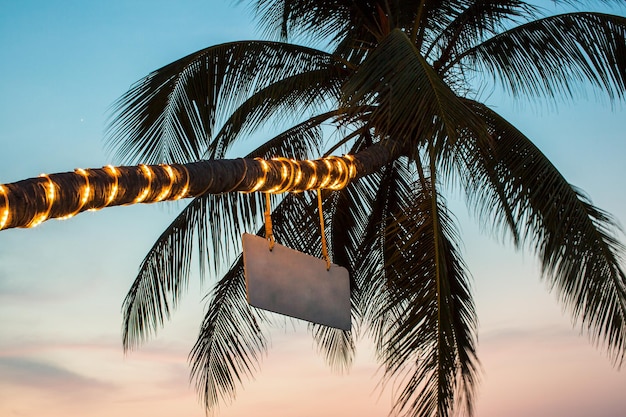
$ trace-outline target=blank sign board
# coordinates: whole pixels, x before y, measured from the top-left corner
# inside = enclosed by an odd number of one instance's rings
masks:
[[[243,234],[243,253],[248,302],[253,306],[297,318],[345,330],[350,330],[350,292],[348,271],[342,267],[332,264],[328,271],[325,261],[278,244],[270,252],[268,242],[265,238],[249,234]]]

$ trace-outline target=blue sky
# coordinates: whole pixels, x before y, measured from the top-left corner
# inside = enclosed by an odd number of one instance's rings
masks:
[[[0,233],[0,416],[61,415],[107,416],[114,415],[205,415],[188,380],[187,355],[202,319],[204,290],[194,283],[180,310],[157,338],[126,357],[121,350],[121,303],[145,253],[182,206],[174,204],[114,208],[82,215],[64,222],[51,221],[31,230],[8,230]],[[68,171],[78,167],[98,167],[114,162],[104,151],[103,133],[110,105],[137,79],[157,68],[198,49],[221,42],[258,37],[246,8],[216,1],[25,1],[3,3],[0,23],[0,184],[48,173]],[[476,414],[482,417],[542,415],[562,417],[619,417],[626,408],[626,372],[615,370],[601,350],[594,348],[569,319],[542,282],[532,253],[517,253],[508,243],[484,236],[472,218],[462,210],[456,212],[465,243],[464,253],[474,278],[473,287],[480,321],[479,354],[484,369]],[[271,332],[273,345],[255,381],[247,382],[235,403],[220,410],[223,416],[271,415],[276,416],[339,414],[370,416],[385,414],[391,404],[389,389],[381,394],[377,386],[377,368],[366,340],[362,343],[355,366],[348,375],[335,375],[326,367],[301,326],[286,325]],[[626,113],[623,102],[612,107],[605,101],[592,98],[559,105],[557,112],[549,106],[515,102],[496,92],[487,101],[532,138],[571,182],[586,191],[597,205],[614,214],[621,224],[626,223],[626,194],[623,183],[626,173]]]

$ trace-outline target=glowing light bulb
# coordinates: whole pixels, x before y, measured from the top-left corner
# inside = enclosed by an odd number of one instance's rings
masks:
[[[252,188],[249,192],[253,192],[257,191],[265,184],[266,180],[265,176],[258,179]]]
[[[279,185],[271,191],[277,193],[284,192],[293,191],[295,183],[296,183],[297,173],[299,169],[298,162],[287,158],[280,157],[278,158],[273,158],[281,163],[281,181]]]
[[[166,187],[161,192],[155,199],[154,201],[157,202],[163,201],[169,194],[171,190],[171,187]]]
[[[171,166],[166,164],[162,164],[164,165],[161,165],[165,170],[167,173],[170,180],[173,181],[175,177],[175,175]]]
[[[289,171],[288,164],[285,160],[285,158],[277,157],[271,159],[280,164],[280,183],[266,191],[269,193],[279,193],[284,191],[285,183],[288,179],[289,175]]]
[[[342,181],[342,175],[341,166],[334,163],[335,162],[334,157],[327,167],[330,165],[332,167],[338,167],[339,175],[336,177],[332,177],[330,174],[330,169],[329,172],[328,176],[329,178],[329,183],[325,186],[328,188],[334,190],[341,189]]]
[[[285,191],[291,191],[293,190],[296,183],[297,175],[299,168],[299,166],[297,162],[292,159],[288,159],[287,161],[289,165],[289,181],[285,187]]]
[[[336,165],[340,175],[343,175],[345,171],[344,166],[345,162],[342,161],[344,160],[339,159],[335,159]]]
[[[43,214],[36,215],[33,219],[26,227],[28,228],[32,228],[36,227],[42,223],[47,219],[47,217],[45,213],[41,213]]]

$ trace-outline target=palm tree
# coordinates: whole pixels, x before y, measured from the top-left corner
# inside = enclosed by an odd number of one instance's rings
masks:
[[[613,234],[618,228],[611,216],[591,204],[581,191],[569,184],[532,141],[479,99],[482,84],[491,78],[514,98],[575,99],[590,85],[614,100],[623,100],[626,89],[626,17],[590,12],[545,13],[538,7],[516,0],[442,1],[338,0],[334,1],[258,0],[251,2],[266,34],[276,40],[234,42],[206,48],[157,70],[139,81],[117,102],[109,132],[110,144],[125,163],[170,164],[85,170],[33,179],[0,187],[0,228],[34,225],[46,219],[111,205],[195,197],[159,238],[141,264],[140,271],[124,302],[124,346],[132,349],[158,330],[180,299],[190,275],[192,245],[200,248],[200,271],[218,277],[198,339],[191,353],[192,373],[207,409],[232,396],[245,377],[253,374],[267,345],[265,331],[272,317],[246,303],[242,258],[235,255],[242,231],[258,230],[263,235],[263,200],[259,193],[232,193],[228,191],[286,191],[284,169],[300,169],[306,188],[322,188],[330,255],[350,271],[353,331],[344,331],[311,324],[311,334],[332,367],[349,367],[358,335],[372,336],[386,381],[401,374],[406,382],[396,398],[396,410],[415,416],[445,416],[472,412],[479,367],[476,355],[476,317],[458,233],[444,197],[447,190],[460,188],[481,222],[539,256],[545,278],[592,341],[602,345],[615,365],[622,364],[626,350],[626,277],[619,261],[624,248]],[[320,257],[321,239],[315,219],[316,201],[310,192],[277,195],[273,200],[274,234],[279,242]],[[340,187],[327,186],[340,174],[321,159],[314,169],[272,156],[306,159],[343,151],[353,156],[340,159],[354,170]],[[224,160],[234,143],[264,129],[279,131],[243,159]],[[318,49],[288,42],[290,38],[325,47]],[[332,180],[310,180],[319,172]],[[571,7],[581,2],[572,1],[554,1]]]

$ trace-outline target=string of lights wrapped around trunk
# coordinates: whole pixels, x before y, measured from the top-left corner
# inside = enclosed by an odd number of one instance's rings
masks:
[[[176,200],[208,194],[219,194],[229,192],[263,192],[276,193],[323,189],[336,190],[344,188],[352,179],[372,172],[392,159],[392,153],[387,147],[377,144],[355,155],[331,156],[313,160],[294,160],[285,158],[205,160],[187,164],[172,164],[125,166],[108,166],[96,169],[77,169],[72,172],[49,174],[0,186],[0,230],[19,227],[26,228],[34,227],[49,219],[66,219],[88,210],[92,211],[114,206]]]

